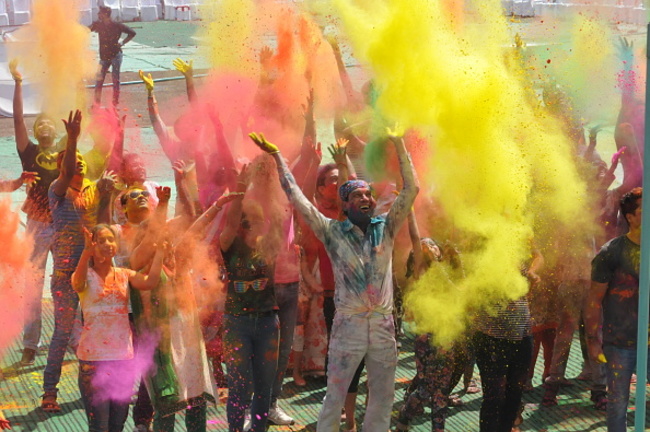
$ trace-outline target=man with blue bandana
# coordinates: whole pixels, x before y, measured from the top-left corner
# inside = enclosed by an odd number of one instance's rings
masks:
[[[362,430],[375,431],[389,430],[394,394],[394,384],[397,355],[393,316],[392,255],[395,235],[407,216],[419,191],[414,169],[400,133],[389,131],[389,136],[395,146],[404,185],[389,211],[383,215],[374,216],[376,202],[367,183],[360,180],[348,181],[340,187],[339,193],[347,219],[341,221],[327,218],[304,196],[275,145],[268,142],[263,135],[250,134],[251,139],[263,150],[273,156],[277,164],[281,183],[291,202],[324,245],[331,260],[335,277],[335,298],[336,311],[330,340],[327,390],[317,427],[317,432],[333,432],[339,430],[341,412],[349,384],[361,360],[365,358],[369,387],[368,403]]]

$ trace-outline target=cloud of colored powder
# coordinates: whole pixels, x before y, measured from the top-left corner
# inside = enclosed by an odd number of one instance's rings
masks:
[[[88,48],[90,40],[89,30],[78,22],[79,12],[74,0],[34,0],[32,4],[32,18],[30,24],[23,27],[12,34],[12,41],[8,46],[8,57],[18,59],[20,69],[28,80],[36,86],[38,95],[41,100],[41,110],[57,118],[67,118],[67,114],[70,110],[85,107],[85,91],[82,80],[92,76],[95,70],[95,56]]]
[[[12,211],[10,199],[6,198],[0,200],[0,216],[3,222],[0,226],[0,236],[3,246],[0,250],[0,285],[2,289],[0,293],[0,326],[2,330],[0,334],[0,357],[22,331],[24,319],[24,310],[23,305],[27,304],[34,296],[34,291],[26,288],[25,279],[29,272],[29,258],[32,248],[32,243],[20,229],[20,219],[18,214]]]
[[[462,333],[476,310],[490,307],[494,302],[517,298],[527,293],[528,285],[520,270],[530,258],[536,208],[546,208],[559,224],[575,224],[582,220],[581,209],[585,187],[578,177],[572,158],[571,144],[555,119],[541,113],[533,90],[513,53],[513,38],[498,0],[475,3],[475,9],[462,17],[458,13],[466,9],[426,0],[354,2],[337,0],[336,5],[357,56],[372,69],[381,94],[376,105],[386,117],[418,130],[429,139],[432,150],[428,170],[419,172],[424,194],[435,187],[435,198],[453,225],[464,256],[466,277],[456,285],[440,282],[443,278],[432,269],[410,288],[405,300],[421,331],[432,332],[440,343],[449,343]]]
[[[622,66],[616,55],[614,38],[608,24],[594,16],[585,13],[574,15],[566,25],[564,35],[570,39],[565,43],[559,38],[559,43],[550,44],[537,58],[536,68],[548,74],[552,80],[563,88],[571,98],[578,115],[587,121],[605,124],[614,124],[618,110],[618,104],[611,102],[619,99],[619,91],[617,87],[617,74]]]
[[[198,36],[201,42],[200,54],[210,60],[212,77],[200,92],[204,100],[216,104],[227,136],[237,156],[244,154],[251,160],[259,152],[248,140],[247,133],[253,131],[263,132],[269,139],[281,145],[284,154],[290,156],[297,154],[304,130],[303,108],[312,88],[314,93],[316,117],[332,117],[335,110],[341,106],[344,98],[335,59],[331,47],[324,38],[322,30],[310,15],[303,13],[292,4],[278,4],[272,1],[226,1],[206,2],[207,17]],[[264,47],[270,48],[262,60],[261,52]]]

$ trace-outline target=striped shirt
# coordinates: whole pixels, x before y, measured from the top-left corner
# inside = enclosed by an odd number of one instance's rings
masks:
[[[54,193],[54,186],[58,179],[51,184],[48,195],[54,231],[53,248],[54,270],[74,270],[84,249],[85,240],[82,228],[85,226],[89,230],[97,224],[97,218],[99,202],[99,193],[95,182],[85,179],[80,192],[74,193],[69,187],[64,196],[59,196]]]
[[[483,333],[495,338],[513,340],[520,340],[527,336],[531,336],[531,327],[529,306],[526,297],[522,298],[505,303],[494,305],[492,311],[484,310],[479,313],[476,322],[476,328]]]

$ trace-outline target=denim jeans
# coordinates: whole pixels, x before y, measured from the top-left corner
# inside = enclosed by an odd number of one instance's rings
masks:
[[[480,411],[480,432],[510,432],[520,408],[523,394],[523,388],[527,378],[532,355],[533,341],[531,336],[525,337],[521,340],[513,340],[494,338],[478,331],[474,337],[474,344],[476,352],[476,362],[479,368],[484,397]]]
[[[298,311],[299,282],[284,284],[275,284],[275,291],[276,299],[279,309],[278,315],[280,328],[279,339],[278,365],[275,381],[273,386],[271,403],[274,404],[277,400],[282,390],[282,385],[291,352]]]
[[[25,282],[26,284],[27,300],[25,306],[25,317],[23,339],[23,347],[36,350],[39,345],[42,329],[42,304],[43,290],[45,279],[45,272],[48,253],[52,252],[54,229],[51,223],[41,222],[28,218],[27,221],[27,234],[33,239],[34,247],[30,257],[31,269],[30,275]]]
[[[110,391],[106,385],[100,383],[109,381],[115,383],[114,377],[119,375],[122,370],[132,367],[131,361],[99,361],[93,362],[80,360],[78,383],[89,425],[88,432],[122,432],[128,416],[130,398],[114,399],[107,393],[102,392]],[[117,389],[124,396],[125,389]]]
[[[636,368],[637,352],[636,348],[622,348],[611,345],[603,345],[603,351],[607,360],[606,366],[608,398],[607,407],[607,432],[625,432],[627,429],[627,411],[630,393],[630,383],[631,375],[635,372]],[[648,365],[648,375],[650,378],[650,362]]]
[[[123,53],[119,52],[112,60],[100,60],[100,67],[96,77],[95,96],[95,101],[97,104],[101,104],[101,95],[105,77],[109,69],[111,67],[113,88],[113,103],[115,106],[119,102],[120,86],[120,70],[123,57]]]
[[[51,288],[54,307],[54,317],[55,325],[48,353],[47,363],[44,371],[43,386],[45,392],[56,392],[60,378],[63,359],[72,333],[75,322],[79,300],[78,296],[71,286],[71,275],[74,270],[54,270],[54,274],[52,277]]]
[[[225,362],[227,366],[229,395],[227,406],[227,415],[230,432],[242,432],[244,421],[244,411],[251,399],[250,390],[254,392],[251,407],[252,426],[250,432],[264,432],[266,428],[268,413],[271,403],[271,394],[276,375],[278,362],[279,320],[276,313],[271,314],[254,314],[237,316],[225,314],[223,324],[224,332]]]
[[[368,401],[362,429],[369,431],[389,431],[395,388],[395,373],[397,362],[397,356],[394,321],[392,315],[384,315],[371,313],[367,316],[341,314],[337,312],[333,323],[329,349],[328,377],[326,395],[319,416],[317,426],[317,432],[333,432],[339,430],[341,413],[349,386],[361,361],[365,357],[368,385]]]

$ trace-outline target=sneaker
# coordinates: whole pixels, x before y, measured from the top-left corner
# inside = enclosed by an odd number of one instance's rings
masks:
[[[25,348],[23,351],[21,361],[20,359],[20,364],[24,366],[26,366],[33,365],[35,362],[36,350],[28,348]]]
[[[268,415],[268,420],[271,424],[280,425],[292,425],[296,422],[293,418],[286,414],[282,408],[278,407],[276,403],[271,406]]]
[[[252,422],[251,411],[249,408],[245,409],[244,417],[244,421],[243,432],[247,432],[251,429],[252,425]]]

